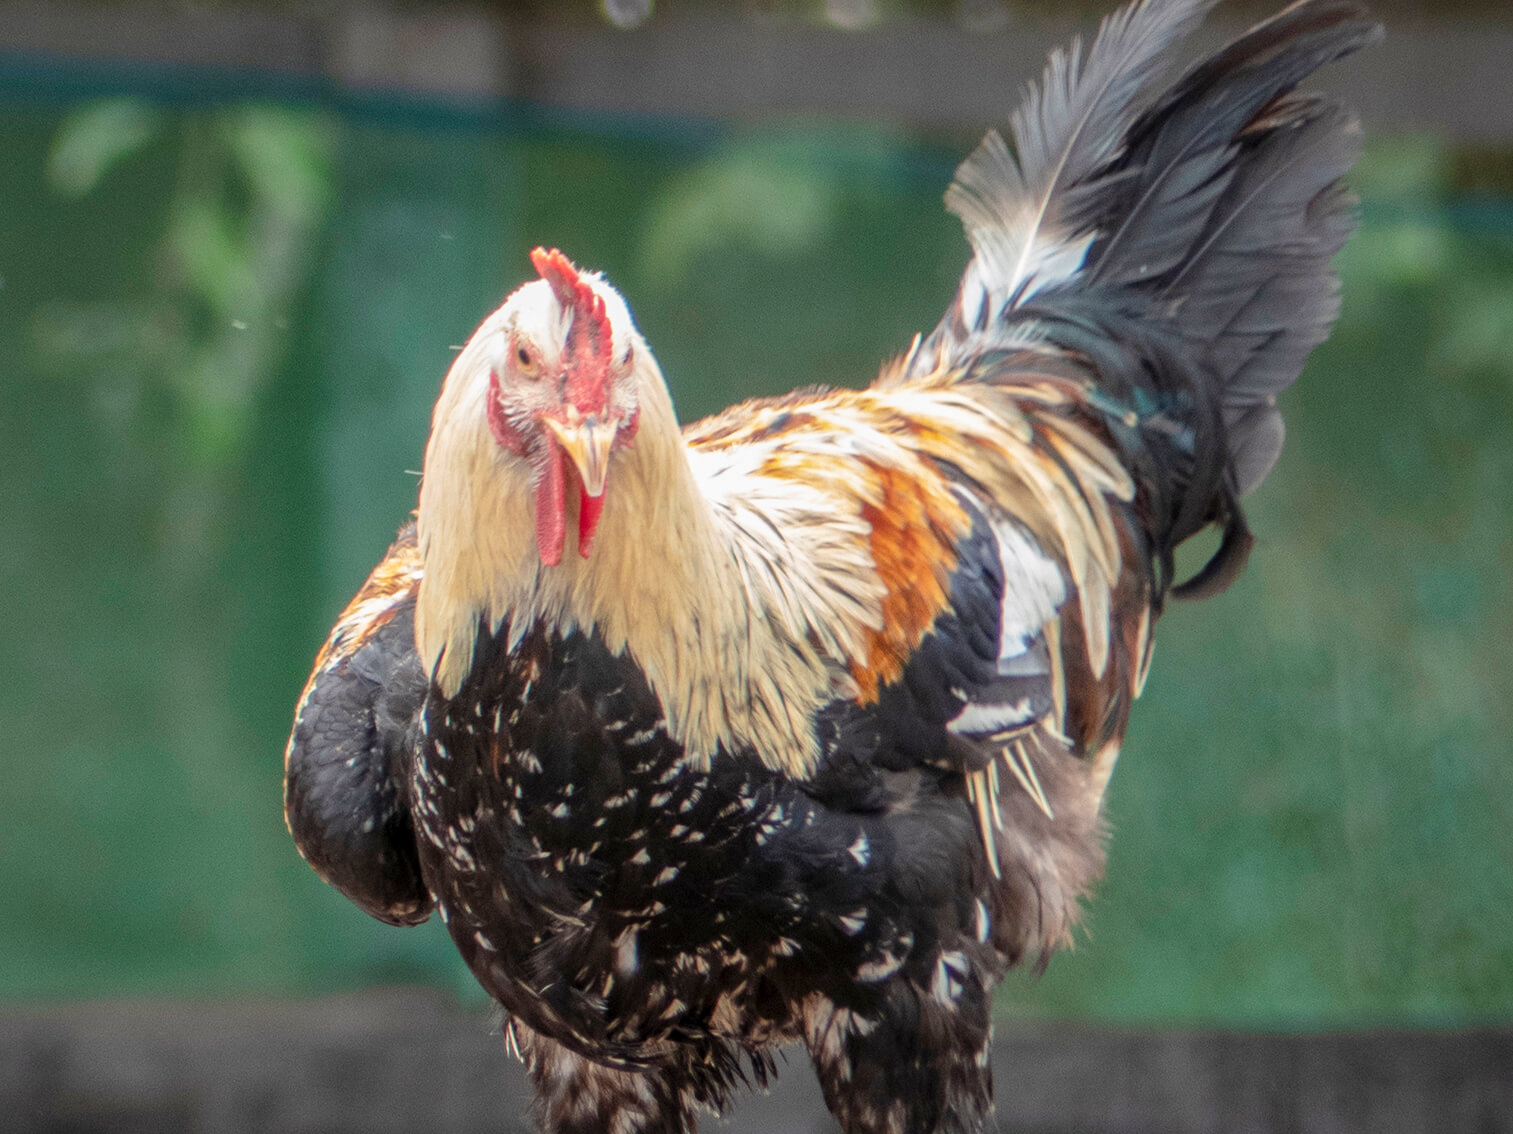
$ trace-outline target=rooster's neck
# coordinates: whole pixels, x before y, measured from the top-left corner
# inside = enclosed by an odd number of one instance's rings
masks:
[[[753,619],[739,552],[695,470],[665,389],[658,381],[643,393],[638,431],[632,446],[614,451],[604,508],[589,558],[582,558],[571,535],[560,566],[543,567],[536,547],[532,492],[522,466],[503,455],[485,430],[451,433],[438,417],[428,453],[419,514],[419,534],[425,572],[417,607],[416,634],[421,657],[443,695],[455,696],[474,665],[473,649],[481,626],[494,630],[507,625],[513,639],[540,625],[562,633],[598,631],[611,651],[631,655],[664,705],[669,733],[685,744],[691,759],[701,762],[721,747],[762,749],[763,758],[787,765],[810,761],[808,730],[795,727],[828,677],[817,659],[801,673],[775,653],[785,648]],[[576,501],[569,502],[568,533],[576,532]],[[785,678],[783,688],[770,688],[775,673]]]

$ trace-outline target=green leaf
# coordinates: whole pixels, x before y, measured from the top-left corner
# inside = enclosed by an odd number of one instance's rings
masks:
[[[161,120],[160,112],[139,99],[117,98],[89,104],[71,113],[58,127],[48,159],[46,172],[48,181],[56,191],[65,196],[79,198],[91,192],[114,165],[140,150],[157,133]]]

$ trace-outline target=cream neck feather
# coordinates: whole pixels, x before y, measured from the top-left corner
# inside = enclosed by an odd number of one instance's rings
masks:
[[[563,631],[598,629],[611,651],[632,655],[663,704],[668,732],[685,745],[690,761],[703,764],[719,748],[753,748],[767,765],[795,774],[812,770],[816,756],[812,713],[836,694],[855,693],[841,661],[859,649],[863,625],[877,619],[875,597],[856,608],[859,579],[871,577],[862,521],[833,516],[833,503],[812,492],[732,466],[729,454],[713,458],[687,448],[660,375],[644,350],[639,429],[632,446],[613,451],[604,510],[591,555],[582,559],[572,539],[559,567],[542,567],[536,548],[532,496],[525,465],[498,447],[485,424],[476,382],[449,383],[438,403],[427,452],[418,519],[424,577],[417,602],[416,633],[420,656],[444,695],[455,696],[471,669],[479,620],[496,628],[506,621],[516,642],[541,621]],[[818,514],[830,517],[823,525],[801,522]]]

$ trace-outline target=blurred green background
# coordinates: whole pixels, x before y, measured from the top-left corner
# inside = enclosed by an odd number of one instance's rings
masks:
[[[0,70],[0,585],[7,614],[0,687],[0,999],[293,994],[420,980],[477,997],[437,923],[405,932],[371,922],[321,883],[297,857],[280,818],[281,754],[295,698],[327,628],[413,504],[430,405],[455,347],[529,270],[526,250],[545,243],[606,272],[627,296],[688,420],[740,398],[816,381],[857,384],[938,317],[965,259],[965,242],[939,195],[973,138],[810,119],[749,124],[553,115],[513,105],[471,112],[379,100],[195,98],[132,81],[44,82]],[[1513,1020],[1513,594],[1513,204],[1505,154],[1469,154],[1427,137],[1373,138],[1358,176],[1364,225],[1340,261],[1346,301],[1338,330],[1287,398],[1289,449],[1251,508],[1260,543],[1244,581],[1216,602],[1173,608],[1161,627],[1157,662],[1111,792],[1111,868],[1076,951],[1004,989],[1004,1007],[1022,1015],[1104,1022],[1300,1029]]]

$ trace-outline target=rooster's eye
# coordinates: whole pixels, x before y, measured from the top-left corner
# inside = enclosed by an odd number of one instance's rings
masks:
[[[522,342],[516,342],[514,349],[516,368],[521,375],[528,378],[533,378],[537,376],[538,368],[537,356],[533,348],[529,344]]]

